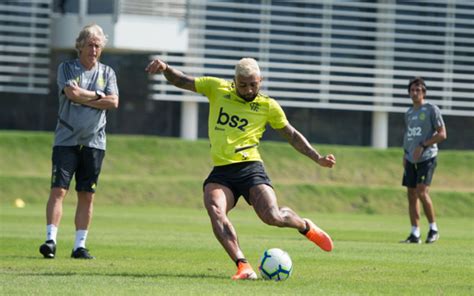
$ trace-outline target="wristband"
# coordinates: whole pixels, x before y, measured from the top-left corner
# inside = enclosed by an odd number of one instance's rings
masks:
[[[106,95],[103,91],[99,90],[96,90],[95,92],[96,96],[96,100],[98,100],[106,96]]]

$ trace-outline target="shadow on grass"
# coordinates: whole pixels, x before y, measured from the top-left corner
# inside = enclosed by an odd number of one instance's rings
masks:
[[[21,276],[75,276],[90,276],[119,277],[142,278],[158,278],[162,277],[167,278],[167,277],[174,278],[182,278],[197,279],[201,278],[212,279],[230,279],[230,277],[205,274],[187,274],[155,273],[149,273],[151,274],[143,273],[129,273],[125,272],[115,273],[89,273],[67,272],[42,272],[38,273],[16,273],[16,275]]]
[[[141,273],[119,272],[114,273],[112,272],[101,273],[79,272],[39,272],[35,273],[31,272],[25,273],[21,272],[13,271],[11,266],[6,266],[5,268],[9,274],[13,274],[17,276],[35,276],[39,277],[44,276],[93,276],[116,277],[141,278],[180,278],[197,279],[201,278],[212,279],[230,279],[230,275],[229,277],[221,275],[205,274],[168,273]],[[54,262],[58,260],[44,258],[40,256],[10,256],[9,258],[15,257],[21,259],[25,259],[37,261]],[[93,262],[97,260],[77,260],[71,259],[71,262]]]

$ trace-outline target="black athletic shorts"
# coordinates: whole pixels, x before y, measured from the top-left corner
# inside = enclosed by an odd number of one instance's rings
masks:
[[[210,174],[204,182],[203,187],[209,183],[217,183],[228,187],[233,193],[236,204],[240,196],[243,196],[249,205],[251,204],[249,200],[249,191],[251,187],[261,184],[266,184],[272,187],[270,180],[266,173],[262,162],[258,161],[252,161],[250,162],[244,162],[214,167]]]
[[[51,188],[58,187],[68,189],[73,176],[75,173],[76,187],[76,191],[95,192],[105,152],[104,150],[79,145],[77,146],[54,146],[52,156],[52,169]]]
[[[412,163],[406,160],[406,165],[404,170],[404,174],[403,178],[402,185],[411,188],[416,188],[417,184],[421,184],[430,185],[432,180],[437,163],[436,157],[427,160],[419,163]]]

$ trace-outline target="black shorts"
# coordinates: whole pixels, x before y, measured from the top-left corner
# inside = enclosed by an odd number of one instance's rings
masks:
[[[56,187],[67,189],[69,188],[72,177],[75,173],[76,187],[76,191],[95,192],[105,152],[104,150],[79,145],[77,146],[54,146],[52,156],[52,169],[51,188]]]
[[[432,180],[437,163],[436,157],[427,160],[419,163],[412,163],[406,160],[406,165],[404,170],[404,174],[403,178],[402,185],[411,188],[416,188],[417,184],[421,184],[430,185]]]
[[[243,196],[249,205],[251,204],[249,200],[249,191],[251,187],[261,184],[266,184],[272,187],[270,180],[266,173],[262,162],[258,161],[252,161],[250,162],[246,162],[214,167],[210,174],[204,182],[203,187],[209,183],[217,183],[228,187],[233,193],[236,204],[240,196]]]

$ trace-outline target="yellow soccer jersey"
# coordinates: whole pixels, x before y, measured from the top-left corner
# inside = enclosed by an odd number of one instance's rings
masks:
[[[218,166],[247,161],[262,161],[258,149],[259,142],[265,130],[267,122],[273,129],[280,129],[286,126],[288,122],[284,112],[278,103],[273,99],[260,93],[252,102],[248,102],[238,96],[235,88],[233,82],[213,77],[200,77],[195,79],[195,87],[198,93],[205,95],[209,100],[209,107],[208,130],[211,146],[211,154],[214,165]]]

